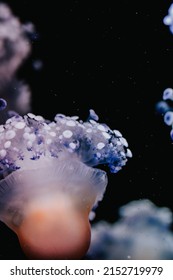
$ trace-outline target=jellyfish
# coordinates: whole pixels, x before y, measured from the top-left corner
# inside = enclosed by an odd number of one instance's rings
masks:
[[[166,207],[158,207],[148,199],[143,199],[136,201],[132,201],[120,208],[120,219],[116,222],[112,224],[105,221],[101,221],[97,223],[92,227],[91,240],[91,244],[87,255],[88,259],[107,259],[111,260],[116,259],[127,259],[139,260],[143,259],[147,260],[166,259],[173,259],[173,234],[170,229],[170,226],[172,222],[172,212]]]
[[[29,113],[23,116],[15,115],[8,119],[5,124],[0,126],[0,219],[17,234],[21,247],[28,258],[33,259],[75,259],[82,258],[87,251],[90,243],[90,226],[89,217],[93,216],[94,210],[102,199],[108,182],[106,172],[94,166],[107,165],[112,173],[118,172],[132,155],[126,140],[118,130],[111,130],[106,124],[98,123],[98,115],[91,109],[88,119],[85,123],[76,116],[69,117],[62,114],[57,114],[53,121],[49,121],[40,116]]]
[[[171,127],[170,135],[172,140],[173,140],[173,106],[172,108],[171,103],[173,100],[173,90],[172,88],[168,88],[164,90],[163,95],[163,100],[159,102],[156,104],[156,108],[157,112],[161,113],[164,117],[164,121],[168,126],[172,126]]]
[[[173,34],[173,4],[171,4],[168,10],[168,15],[164,17],[163,22],[165,25],[169,26],[169,29],[172,34]]]
[[[5,100],[1,98],[0,99],[0,111],[2,111],[7,107],[7,103],[6,100]]]
[[[31,93],[28,85],[27,85],[22,81],[18,81],[16,76],[16,72],[23,62],[29,55],[31,51],[31,45],[29,37],[34,31],[34,26],[30,23],[26,24],[22,24],[17,17],[12,14],[11,10],[7,4],[0,3],[0,97],[6,99],[8,104],[7,108],[3,112],[3,116],[1,113],[1,124],[8,118],[8,111],[11,110],[15,111],[21,114],[25,114],[31,110],[30,105]]]

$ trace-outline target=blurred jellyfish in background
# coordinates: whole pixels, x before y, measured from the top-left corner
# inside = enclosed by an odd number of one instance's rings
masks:
[[[8,105],[1,115],[1,123],[6,120],[8,115],[8,111],[15,111],[21,114],[25,114],[31,110],[30,105],[30,99],[31,95],[29,87],[22,81],[18,81],[16,77],[16,72],[22,63],[28,56],[31,50],[31,46],[29,36],[30,33],[31,35],[34,31],[34,26],[30,23],[23,25],[20,22],[18,18],[13,15],[9,7],[5,3],[0,3],[0,97],[6,100]]]
[[[7,103],[6,100],[5,100],[1,98],[0,99],[0,111],[2,111],[7,107]]]
[[[172,108],[171,103],[173,100],[173,90],[172,88],[168,88],[164,90],[163,95],[163,101],[161,101],[156,104],[156,108],[157,112],[161,113],[164,117],[164,122],[169,126],[171,126],[171,130],[170,134],[172,141],[173,139],[173,106]]]
[[[172,126],[173,124],[173,106],[172,108],[171,103],[173,100],[173,89],[171,88],[166,88],[163,93],[163,100],[157,103],[156,106],[156,111],[164,116],[164,121],[167,125]],[[173,34],[173,5],[172,3],[170,7],[168,10],[168,15],[164,17],[163,21],[165,25],[168,25],[172,34]],[[171,130],[171,137],[173,140],[173,130]]]
[[[106,172],[93,167],[98,165],[105,164],[109,166],[111,172],[116,173],[126,164],[128,157],[132,156],[131,152],[128,148],[128,144],[119,131],[110,129],[106,124],[101,124],[97,123],[98,117],[93,110],[90,110],[90,114],[87,122],[79,121],[77,116],[70,117],[60,114],[56,115],[54,121],[50,122],[42,117],[29,113],[23,117],[18,115],[12,117],[7,120],[5,124],[0,126],[0,170],[1,174],[0,189],[0,219],[14,231],[18,236],[21,246],[28,257],[34,259],[77,259],[83,257],[87,251],[90,243],[90,231],[89,216],[93,216],[93,211],[103,197],[107,183],[107,176]]]
[[[110,224],[104,221],[99,222],[92,227],[91,244],[88,254],[88,259],[140,259],[173,259],[173,235],[169,228],[172,222],[172,212],[167,208],[162,208],[156,207],[150,200],[141,200],[139,201],[133,201],[120,208],[120,213],[121,219],[113,224]]]
[[[173,107],[171,104],[171,103],[173,100],[173,89],[171,88],[166,88],[163,93],[163,97],[162,98],[163,100],[157,103],[156,104],[156,111],[160,114],[164,116],[164,121],[167,125],[172,127],[170,134],[172,141],[173,139]],[[173,34],[173,5],[172,3],[168,11],[168,15],[164,17],[163,21],[165,25],[168,25],[172,34]]]
[[[163,22],[165,25],[169,26],[170,31],[173,35],[173,5],[172,3],[168,10],[168,15],[164,17]]]

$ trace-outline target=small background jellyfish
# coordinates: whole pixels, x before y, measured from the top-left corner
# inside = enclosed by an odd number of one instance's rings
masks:
[[[22,25],[20,21],[12,12],[9,6],[4,3],[0,3],[0,97],[6,99],[7,103],[7,107],[1,115],[1,124],[8,116],[8,112],[16,112],[22,114],[26,113],[31,110],[30,103],[31,93],[28,85],[24,82],[17,79],[16,73],[23,62],[27,58],[30,53],[31,49],[31,45],[30,40],[28,36],[34,33],[34,26],[30,23]]]
[[[157,112],[161,113],[164,117],[164,121],[168,126],[172,126],[171,127],[170,135],[172,140],[173,140],[173,106],[172,108],[171,103],[173,100],[173,90],[172,88],[168,88],[164,90],[163,95],[163,101],[161,101],[156,104],[156,108]]]
[[[92,225],[102,220],[109,223],[115,222],[118,218],[118,209],[130,201],[148,198],[159,207],[167,206],[173,212],[172,196],[169,194],[172,180],[172,166],[168,163],[168,159],[172,154],[172,147],[168,133],[168,129],[163,122],[162,118],[158,122],[158,115],[153,108],[158,100],[161,92],[168,87],[172,87],[172,78],[173,38],[167,27],[163,23],[163,19],[167,14],[172,1],[157,0],[157,6],[155,1],[117,1],[116,8],[113,0],[102,3],[99,1],[89,2],[75,0],[50,2],[43,1],[41,5],[32,0],[23,1],[18,0],[12,1],[8,0],[4,2],[9,5],[13,13],[23,22],[33,22],[39,34],[35,40],[31,35],[32,52],[24,64],[19,67],[18,76],[19,80],[26,80],[32,90],[32,112],[51,121],[58,112],[68,116],[79,115],[82,120],[87,120],[89,108],[93,108],[99,116],[99,122],[105,123],[111,128],[118,128],[126,138],[133,153],[133,157],[123,169],[115,175],[109,173],[109,182],[103,199],[95,210],[96,215]],[[0,222],[1,234],[0,259],[17,259],[25,258],[20,248],[16,236],[4,224]],[[33,62],[39,58],[44,64],[42,71],[33,71]],[[109,168],[103,164],[102,169],[107,172]]]
[[[172,34],[173,34],[173,4],[171,4],[168,10],[168,15],[164,17],[163,21],[165,25],[169,26],[169,29]]]
[[[133,201],[120,208],[120,217],[122,218],[115,223],[111,224],[102,221],[96,224],[92,229],[92,235],[91,244],[88,254],[88,259],[106,259],[110,260],[119,259],[146,260],[169,259],[173,259],[173,234],[170,230],[170,226],[172,222],[172,212],[167,208],[158,208],[150,200],[141,200],[137,201]]]
[[[171,88],[166,88],[163,92],[163,94],[162,101],[156,103],[156,111],[162,115],[164,116],[164,121],[167,125],[172,127],[173,128],[173,109],[172,104],[171,104],[173,100],[173,89]],[[168,11],[168,15],[164,17],[163,21],[165,25],[168,25],[171,33],[173,34],[173,3],[172,3],[169,8]],[[170,134],[172,141],[173,139],[173,129],[172,129],[171,128]]]

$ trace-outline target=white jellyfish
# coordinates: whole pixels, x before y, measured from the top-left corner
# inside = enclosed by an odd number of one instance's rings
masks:
[[[92,227],[91,238],[91,245],[88,254],[88,259],[133,259],[137,260],[145,259],[149,260],[164,259],[173,259],[173,234],[169,228],[172,222],[172,213],[168,208],[164,207],[160,208],[155,206],[151,201],[145,199],[137,201],[133,201],[120,208],[121,219],[113,224],[110,224],[104,221],[99,222]]]
[[[89,214],[102,198],[106,188],[107,182],[107,177],[106,172],[92,167],[102,164],[107,164],[112,172],[116,173],[126,164],[127,158],[132,156],[127,143],[118,130],[112,131],[106,124],[100,124],[95,120],[99,117],[90,109],[90,115],[87,122],[83,122],[76,117],[68,117],[61,114],[57,114],[54,121],[50,122],[41,117],[30,113],[22,117],[18,115],[12,117],[7,120],[5,124],[0,126],[0,170],[1,174],[0,189],[0,219],[14,231],[18,235],[19,241],[24,252],[29,258],[40,259],[73,259],[80,258],[85,255],[90,243],[90,231]]]

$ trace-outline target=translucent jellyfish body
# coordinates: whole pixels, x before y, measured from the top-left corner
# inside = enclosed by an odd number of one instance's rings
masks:
[[[103,221],[95,225],[92,229],[91,245],[87,256],[91,259],[145,259],[149,260],[164,259],[173,259],[173,235],[169,228],[172,222],[172,214],[170,210],[164,207],[160,208],[155,206],[150,200],[141,200],[139,201],[133,201],[120,208],[121,219],[113,224],[109,224]]]
[[[34,259],[70,259],[81,258],[87,252],[90,242],[90,232],[89,215],[102,198],[106,188],[107,182],[107,177],[106,172],[93,167],[102,164],[107,164],[112,172],[116,173],[126,164],[127,158],[132,156],[126,140],[122,136],[120,132],[116,130],[112,131],[107,125],[97,123],[98,118],[94,111],[90,109],[90,115],[87,122],[80,121],[77,117],[69,117],[59,114],[55,116],[55,120],[51,123],[40,116],[36,116],[30,113],[23,117],[17,115],[7,120],[5,124],[0,126],[0,169],[1,173],[0,190],[0,219],[17,233],[21,246],[28,257]]]

